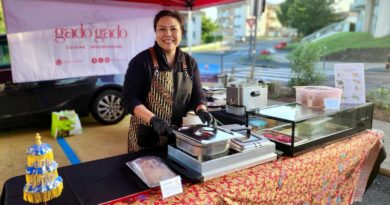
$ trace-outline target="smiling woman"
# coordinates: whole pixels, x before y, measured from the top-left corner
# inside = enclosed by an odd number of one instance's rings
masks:
[[[194,110],[203,122],[209,122],[213,120],[211,114],[207,112],[205,95],[201,84],[198,66],[194,59],[178,47],[182,38],[184,23],[182,16],[176,11],[166,10],[162,10],[154,17],[155,42],[154,46],[141,52],[131,60],[126,74],[123,93],[123,100],[126,110],[133,115],[130,121],[130,125],[128,137],[128,151],[133,152],[144,149],[167,145],[168,141],[176,140],[170,127],[172,124],[180,128],[182,124],[182,119],[188,111]]]

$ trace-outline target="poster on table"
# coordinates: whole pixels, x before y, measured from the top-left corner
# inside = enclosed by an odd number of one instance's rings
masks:
[[[40,81],[75,77],[118,74],[122,74],[126,72],[129,60],[142,50],[146,49],[154,44],[155,35],[153,27],[153,17],[161,9],[160,5],[120,2],[114,1],[87,1],[65,0],[3,0],[4,10],[8,32],[7,36],[9,45],[13,82],[23,82]]]
[[[353,104],[364,103],[366,102],[365,95],[365,81],[364,68],[364,64],[360,63],[341,63],[334,65],[335,81],[335,87],[342,89],[341,103]]]

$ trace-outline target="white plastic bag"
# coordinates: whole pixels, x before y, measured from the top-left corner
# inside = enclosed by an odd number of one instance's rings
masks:
[[[63,137],[70,136],[83,133],[82,132],[82,128],[80,120],[77,114],[74,110],[63,110],[65,111],[53,112],[52,112],[51,133],[52,136],[57,138],[58,137]]]

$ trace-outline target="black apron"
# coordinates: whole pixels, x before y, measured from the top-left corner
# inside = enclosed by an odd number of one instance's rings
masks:
[[[188,74],[186,62],[183,54],[182,63],[182,70],[174,74],[172,70],[168,71],[159,71],[159,67],[154,49],[153,47],[149,49],[151,54],[153,63],[153,73],[150,90],[145,101],[145,107],[159,117],[166,121],[170,125],[175,125],[180,127],[182,123],[182,117],[185,116],[189,109],[189,103],[192,91],[192,80],[190,75]],[[153,129],[150,124],[133,115],[130,120],[130,125],[128,135],[128,152],[134,152],[148,148],[165,145],[169,142],[174,142],[175,138],[174,136],[159,136]]]

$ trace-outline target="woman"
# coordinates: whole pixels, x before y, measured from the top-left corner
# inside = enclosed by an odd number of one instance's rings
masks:
[[[183,19],[177,11],[162,10],[154,17],[154,28],[156,35],[156,41],[154,46],[136,55],[130,62],[125,78],[123,94],[123,103],[127,111],[132,114],[128,137],[128,152],[135,152],[147,148],[166,145],[170,141],[175,141],[170,125],[174,125],[180,127],[182,123],[182,119],[188,111],[193,110],[199,116],[203,123],[210,124],[213,118],[209,112],[207,112],[205,96],[202,87],[198,68],[194,59],[178,47],[182,38],[183,30]]]

